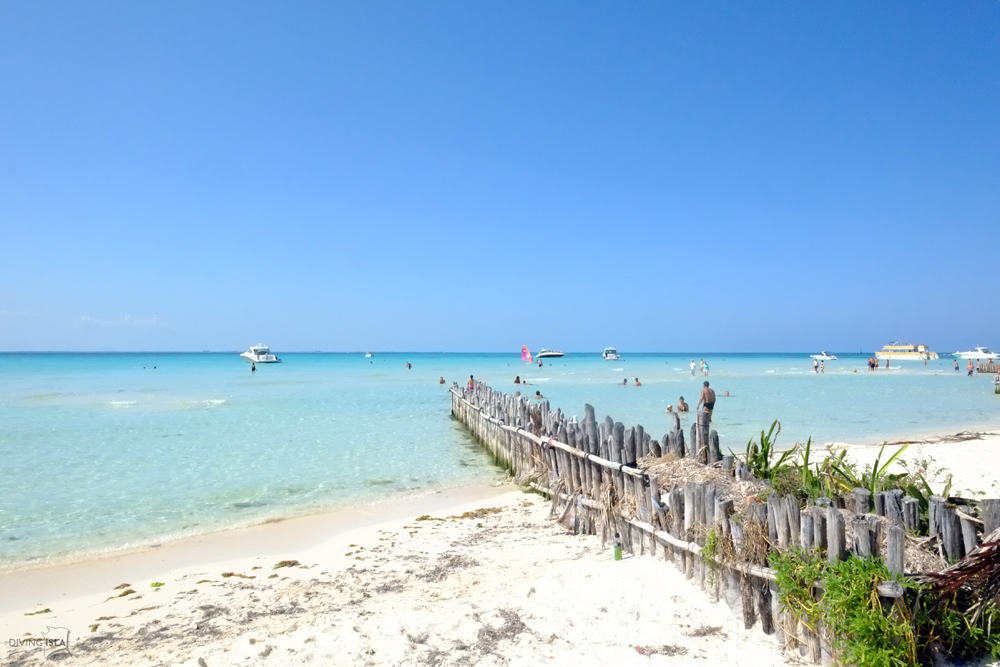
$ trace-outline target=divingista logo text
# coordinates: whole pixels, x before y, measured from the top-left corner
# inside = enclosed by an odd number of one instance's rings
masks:
[[[69,628],[48,626],[42,633],[42,637],[26,637],[7,640],[8,648],[15,649],[29,650],[35,648],[43,650],[45,659],[68,656],[72,655],[69,650],[70,634]]]

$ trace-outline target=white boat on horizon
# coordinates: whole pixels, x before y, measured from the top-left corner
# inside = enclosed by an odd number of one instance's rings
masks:
[[[604,360],[618,360],[619,356],[616,349],[613,347],[606,347],[602,355]]]
[[[279,363],[282,361],[272,353],[266,345],[261,344],[256,346],[252,346],[249,350],[240,355],[247,363]]]
[[[534,356],[535,359],[559,357],[563,357],[565,353],[558,351],[552,351],[543,349]]]
[[[820,354],[811,355],[811,358],[822,361],[829,360],[837,360],[837,357],[828,353],[822,350]]]
[[[365,354],[366,359],[367,358],[369,358],[373,357],[373,353],[369,352]]]
[[[976,360],[980,359],[995,360],[1000,358],[1000,354],[995,353],[989,347],[976,347],[974,350],[965,352],[954,352],[953,357],[961,359],[972,359]]]

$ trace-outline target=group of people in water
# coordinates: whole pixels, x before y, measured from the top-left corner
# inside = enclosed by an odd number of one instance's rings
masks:
[[[878,369],[880,363],[878,358],[873,355],[868,358],[867,363],[869,371],[873,371]],[[888,369],[890,360],[886,359],[885,367]]]
[[[705,376],[709,376],[709,366],[708,362],[701,358],[699,365],[700,372]],[[690,363],[690,371],[692,376],[695,376],[695,368],[696,368],[694,359],[692,359]]]

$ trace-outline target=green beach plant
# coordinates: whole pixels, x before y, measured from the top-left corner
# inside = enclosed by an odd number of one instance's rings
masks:
[[[780,422],[775,419],[767,433],[761,430],[760,443],[755,442],[753,438],[748,442],[744,459],[754,475],[761,480],[770,480],[787,469],[794,459],[798,444],[789,450],[782,452],[777,461],[774,461],[777,437],[780,432]]]
[[[864,488],[874,495],[876,492],[898,487],[898,483],[906,477],[906,473],[899,473],[891,474],[887,472],[889,467],[899,459],[910,445],[904,444],[891,456],[882,463],[882,458],[886,445],[882,444],[873,466],[866,466],[860,474],[854,465],[847,464],[842,453],[838,461],[830,461],[832,472],[831,479],[835,481],[839,487],[848,492],[855,488]]]

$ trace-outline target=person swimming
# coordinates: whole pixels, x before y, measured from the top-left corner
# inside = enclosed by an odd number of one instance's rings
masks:
[[[446,382],[444,378],[442,376],[439,381],[439,384],[446,384]]]
[[[622,384],[623,385],[627,385],[628,383],[627,378],[624,378]]]
[[[543,395],[541,395],[540,391],[536,391],[535,397],[536,399],[540,399],[544,398]]]
[[[678,412],[689,412],[689,406],[684,399],[682,395],[679,399],[677,406]]]
[[[516,376],[514,383],[515,384],[521,384],[521,381],[519,376]]]
[[[641,384],[638,378],[635,378],[635,386],[641,386]]]

